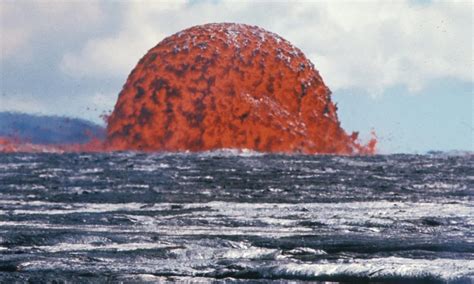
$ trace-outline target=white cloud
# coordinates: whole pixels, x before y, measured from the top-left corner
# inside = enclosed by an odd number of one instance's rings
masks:
[[[39,40],[49,37],[57,36],[56,40],[60,42],[68,35],[87,32],[94,26],[100,22],[103,16],[99,1],[65,1],[55,0],[41,1],[38,0],[34,1],[0,1],[0,47],[1,51],[0,55],[0,59],[5,59],[15,57],[24,57],[30,55],[32,50],[37,48],[38,43],[34,40]],[[52,46],[57,43],[53,42]]]
[[[326,5],[317,5],[307,9],[320,11],[310,28],[295,33],[289,32],[294,42],[300,45],[321,72],[329,86],[334,89],[343,88],[362,88],[373,94],[380,93],[389,86],[404,85],[413,91],[419,90],[431,80],[444,77],[452,77],[472,82],[472,5],[467,3],[439,2],[418,6],[402,1],[390,2],[332,2]]]

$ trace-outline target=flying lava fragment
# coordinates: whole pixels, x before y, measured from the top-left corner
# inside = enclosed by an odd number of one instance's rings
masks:
[[[201,151],[226,148],[247,149],[264,152],[362,154],[374,153],[375,139],[364,145],[357,142],[357,133],[349,135],[341,128],[336,112],[336,106],[331,102],[330,91],[313,65],[300,50],[281,37],[258,27],[241,24],[221,23],[195,26],[166,38],[150,50],[138,63],[129,76],[120,94],[114,110],[108,120],[106,148],[112,150],[175,151]]]

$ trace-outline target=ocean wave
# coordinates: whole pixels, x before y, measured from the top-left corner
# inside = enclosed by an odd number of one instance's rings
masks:
[[[308,280],[341,281],[351,279],[351,281],[362,280],[378,281],[397,280],[401,282],[412,280],[436,281],[454,283],[471,283],[474,279],[474,262],[469,262],[461,260],[443,259],[428,260],[422,259],[413,259],[394,257],[389,257],[385,258],[361,259],[354,259],[347,263],[292,263],[270,266],[248,267],[232,274],[227,271],[226,277],[246,278],[249,274],[257,278],[270,279],[289,279]]]
[[[224,149],[211,150],[209,151],[197,152],[197,155],[201,157],[230,157],[234,156],[247,157],[258,157],[263,156],[268,154],[269,153],[255,151],[253,150],[242,148],[244,149],[237,149],[227,148],[229,149],[224,148]]]

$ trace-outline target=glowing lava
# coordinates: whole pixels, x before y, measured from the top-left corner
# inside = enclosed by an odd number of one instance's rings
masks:
[[[120,94],[114,110],[108,121],[106,148],[114,150],[175,151],[199,151],[226,148],[248,149],[269,152],[334,153],[342,154],[359,153],[373,153],[376,140],[363,147],[357,143],[357,134],[348,135],[340,126],[336,113],[336,108],[330,97],[330,91],[313,65],[301,51],[279,36],[254,26],[224,23],[197,26],[184,30],[165,39],[149,51],[139,62],[128,78]]]
[[[227,148],[252,150],[266,152],[357,154],[370,154],[375,152],[375,138],[366,145],[358,144],[356,132],[349,135],[340,127],[336,112],[336,106],[331,102],[330,92],[318,72],[301,51],[279,36],[254,26],[224,23],[197,26],[184,30],[165,39],[149,51],[139,62],[128,78],[120,94],[114,110],[108,120],[106,141],[92,139],[88,144],[40,145],[0,137],[0,152],[89,152],[127,150],[152,151],[201,151]]]

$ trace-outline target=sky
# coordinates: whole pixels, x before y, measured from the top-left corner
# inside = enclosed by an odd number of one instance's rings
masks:
[[[302,50],[319,71],[339,108],[338,114],[343,128],[348,132],[359,131],[362,140],[368,140],[372,130],[378,136],[380,153],[424,153],[431,150],[444,151],[457,150],[474,151],[473,48],[473,5],[471,1],[439,1],[417,0],[383,1],[232,1],[228,0],[192,1],[147,1],[1,0],[0,6],[0,110],[77,117],[102,123],[101,114],[110,112],[128,75],[141,57],[164,38],[190,26],[213,22],[235,22],[256,25],[280,35]]]

